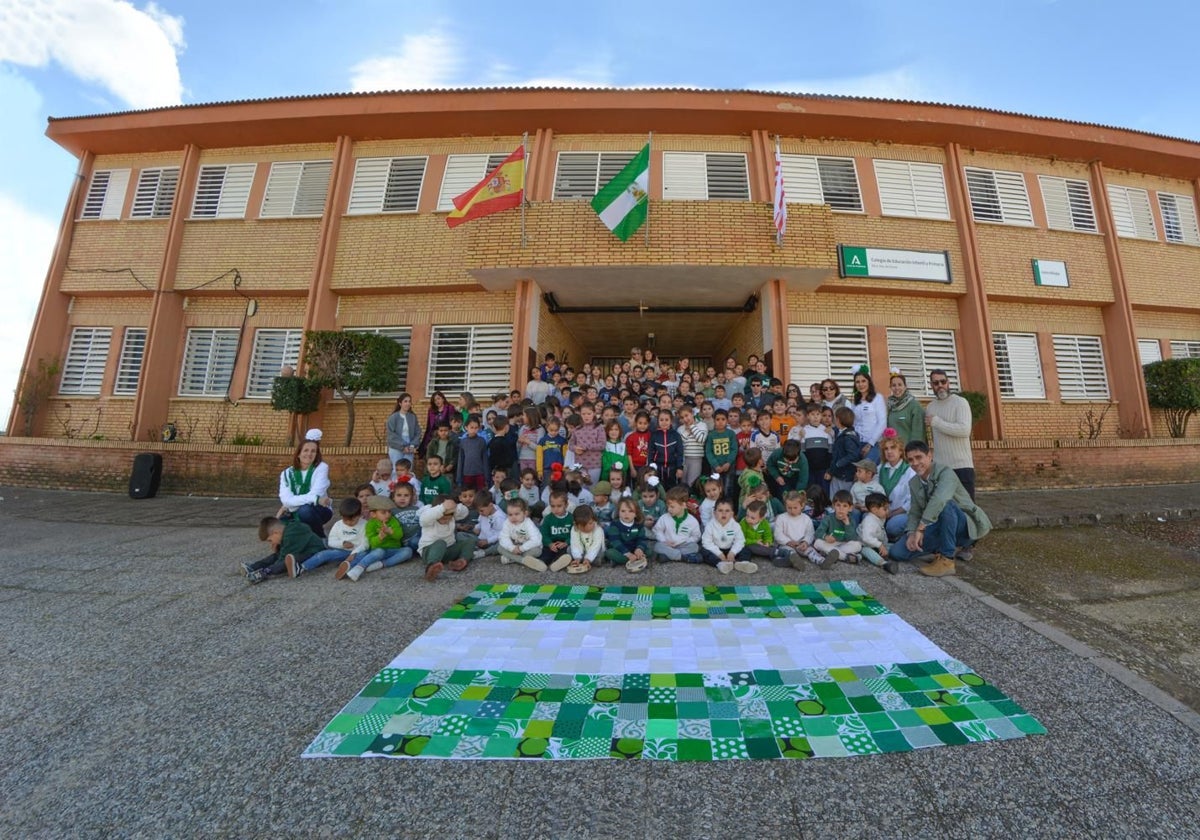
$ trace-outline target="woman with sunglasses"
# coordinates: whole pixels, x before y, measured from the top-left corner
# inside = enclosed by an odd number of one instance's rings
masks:
[[[838,384],[833,378],[827,378],[821,382],[822,405],[829,408],[835,413],[840,408],[847,405],[847,398],[841,392]]]

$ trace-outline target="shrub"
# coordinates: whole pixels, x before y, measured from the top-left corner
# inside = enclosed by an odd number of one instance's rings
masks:
[[[1191,416],[1200,411],[1200,358],[1174,358],[1151,363],[1144,366],[1144,372],[1149,406],[1164,410],[1169,433],[1174,439],[1186,436],[1188,422]]]

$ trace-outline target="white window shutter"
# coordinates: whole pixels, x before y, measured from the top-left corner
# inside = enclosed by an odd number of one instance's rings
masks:
[[[1033,222],[1031,209],[1023,175],[1018,172],[995,171],[965,166],[965,174],[973,216],[976,221],[1032,226]]]
[[[145,169],[140,172],[130,218],[164,218],[170,216],[180,173],[178,167]]]
[[[596,152],[560,152],[557,157],[554,187],[554,200],[590,198],[598,192],[598,172],[600,155]]]
[[[705,155],[707,192],[708,199],[749,200],[748,172],[746,157],[742,154],[718,154],[712,153]]]
[[[599,158],[597,184],[595,192],[604,187],[635,158],[638,152],[601,152]]]
[[[1162,359],[1160,342],[1156,339],[1138,339],[1139,362],[1142,366],[1154,362],[1161,361]]]
[[[466,390],[476,394],[485,394],[509,390],[512,355],[512,325],[499,324],[495,325],[433,327],[427,383],[427,393],[439,391],[454,395]]]
[[[424,174],[428,159],[424,157],[405,157],[391,159],[387,185],[382,208],[383,212],[414,212],[418,209]]]
[[[948,330],[889,329],[887,331],[887,338],[890,368],[898,368],[906,377],[909,389],[917,394],[931,396],[928,380],[930,371],[938,368],[946,371],[952,391],[959,388],[956,348],[953,332]]]
[[[99,170],[93,173],[92,179],[80,218],[85,219],[114,220],[119,219],[122,211],[130,177],[130,169],[116,169],[114,170]]]
[[[787,203],[819,205],[825,203],[817,161],[816,157],[787,154],[781,154],[780,158],[784,183],[785,199]]]
[[[841,383],[847,380],[851,367],[866,363],[868,359],[867,332],[864,327],[792,325],[789,329],[789,360],[793,381],[800,384],[803,391],[809,383],[831,378]]]
[[[204,166],[200,168],[192,212],[193,218],[244,218],[255,170],[257,164],[239,164],[235,165]]]
[[[1200,232],[1197,228],[1197,216],[1193,199],[1189,196],[1164,193],[1158,193],[1158,197],[1164,230],[1164,237],[1169,242],[1193,245],[1200,245]]]
[[[817,160],[824,203],[828,204],[833,211],[862,212],[863,208],[855,161],[851,158],[841,158],[821,157]]]
[[[298,217],[323,216],[332,170],[332,161],[307,161],[303,164],[293,203],[292,215]]]
[[[111,328],[87,327],[77,327],[72,332],[68,350],[62,368],[59,389],[59,394],[96,395],[100,393],[112,332]]]
[[[319,216],[323,214],[332,166],[332,161],[273,162],[259,215],[263,218],[299,217]]]
[[[1019,399],[1044,399],[1045,393],[1036,334],[994,333],[993,343],[1001,396]]]
[[[137,392],[148,332],[146,328],[129,327],[125,329],[116,378],[113,390],[113,394],[133,394]]]
[[[1106,370],[1100,337],[1094,336],[1055,335],[1052,337],[1061,395],[1063,399],[1080,399],[1107,400],[1109,396]]]
[[[707,166],[704,153],[665,152],[663,156],[663,199],[668,200],[704,200],[708,198]]]
[[[950,219],[948,200],[945,191],[944,173],[941,164],[914,163],[901,161],[875,160],[874,164],[883,215],[893,216]]]
[[[378,213],[382,211],[391,165],[391,158],[361,158],[356,161],[355,171],[348,208],[348,214]]]
[[[1200,341],[1171,340],[1169,344],[1171,351],[1172,358],[1200,358]]]
[[[1047,215],[1047,224],[1050,229],[1060,230],[1096,232],[1095,216],[1088,183],[1082,180],[1061,178],[1053,176],[1038,175],[1039,182]]]
[[[440,190],[436,211],[447,212],[454,209],[453,199],[475,186],[489,173],[504,162],[508,155],[504,153],[490,154],[450,155],[447,160],[447,164]]]
[[[294,367],[297,363],[303,337],[303,330],[269,329],[257,329],[255,336],[245,396],[249,398],[269,398],[273,388],[274,379],[279,375],[283,366],[289,365]]]
[[[1129,238],[1139,238],[1157,241],[1157,233],[1149,201],[1149,196],[1146,190],[1108,184],[1107,191],[1115,228],[1118,236]]]
[[[239,329],[192,328],[188,330],[180,381],[179,392],[180,396],[226,396],[228,391],[236,360]]]

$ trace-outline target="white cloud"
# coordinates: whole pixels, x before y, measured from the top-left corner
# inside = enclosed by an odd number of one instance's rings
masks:
[[[905,66],[877,73],[851,77],[761,82],[748,85],[749,90],[790,92],[802,94],[835,95],[857,97],[929,101],[935,98],[929,87],[912,68]]]
[[[402,39],[398,52],[392,55],[367,58],[352,68],[351,89],[356,92],[391,90],[408,90],[449,87],[454,85],[463,62],[461,48],[457,41],[439,29],[425,33],[408,35]]]
[[[135,110],[181,103],[182,87],[177,58],[184,46],[182,17],[169,15],[152,1],[140,9],[125,0],[0,0],[0,61],[28,67],[44,67],[53,62],[80,79],[98,84]]]
[[[0,252],[6,255],[6,269],[0,276],[0,295],[5,303],[0,309],[0,424],[7,423],[13,397],[45,276],[53,251],[58,227],[56,222],[27,208],[9,196],[0,194]]]

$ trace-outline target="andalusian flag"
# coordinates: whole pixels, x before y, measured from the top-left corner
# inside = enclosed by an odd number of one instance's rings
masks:
[[[524,167],[525,151],[522,144],[495,169],[487,174],[484,179],[467,191],[452,200],[456,209],[449,213],[446,220],[449,227],[453,228],[461,224],[498,212],[519,207],[523,198]]]
[[[628,240],[646,221],[648,205],[649,144],[646,144],[630,163],[596,194],[591,203],[603,223],[622,241]]]

